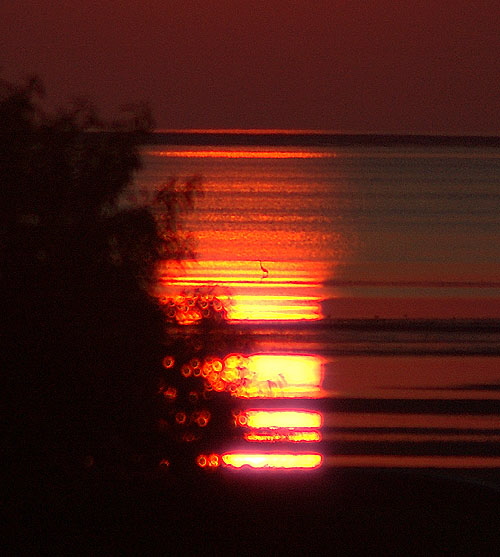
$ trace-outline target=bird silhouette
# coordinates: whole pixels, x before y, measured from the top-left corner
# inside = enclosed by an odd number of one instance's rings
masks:
[[[262,265],[262,261],[260,259],[259,261],[260,267],[262,271],[263,274],[262,279],[267,278],[267,277],[269,273],[268,269],[267,269]]]

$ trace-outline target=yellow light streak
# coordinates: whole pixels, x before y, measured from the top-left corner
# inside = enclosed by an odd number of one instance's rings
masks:
[[[322,366],[323,360],[317,356],[312,355],[268,354],[255,354],[248,357],[245,363],[245,370],[246,384],[237,390],[237,396],[241,398],[311,398],[321,396]]]
[[[244,440],[251,442],[319,442],[322,438],[320,432],[316,431],[298,431],[292,430],[288,431],[284,430],[271,430],[269,431],[251,431],[244,434]]]
[[[209,358],[210,362],[206,362],[200,372],[206,379],[207,387],[219,392],[224,391],[231,392],[232,396],[243,398],[306,398],[317,397],[321,395],[322,370],[323,360],[317,356],[289,354],[258,354],[247,356],[240,354],[229,354],[222,360]],[[183,366],[183,374],[187,377],[191,374],[190,366]]]
[[[270,382],[265,385],[251,385],[239,390],[236,396],[239,398],[257,398],[261,399],[284,398],[320,398],[322,394],[320,387],[310,386],[298,386],[278,387]]]
[[[322,424],[322,417],[320,413],[305,410],[301,411],[291,410],[248,410],[243,413],[246,417],[246,425],[251,428],[320,428]]]
[[[283,469],[313,469],[321,466],[323,458],[321,454],[301,454],[279,453],[227,453],[222,455],[222,462],[227,467],[239,469],[245,466],[256,469],[268,469],[272,470]]]
[[[313,321],[321,318],[321,313],[318,305],[308,306],[264,306],[260,304],[250,304],[242,305],[235,308],[231,308],[228,312],[228,318],[233,321],[293,321],[302,320]]]
[[[249,370],[254,373],[257,380],[266,380],[271,377],[281,375],[288,385],[301,386],[311,386],[320,387],[322,379],[322,371],[321,369],[323,361],[320,357],[313,355],[285,354],[254,354],[249,357]]]

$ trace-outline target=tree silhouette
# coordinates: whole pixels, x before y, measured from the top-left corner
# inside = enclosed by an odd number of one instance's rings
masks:
[[[43,113],[38,101],[44,90],[35,77],[22,86],[0,82],[0,171],[1,227],[0,232],[2,317],[1,372],[7,397],[6,418],[8,433],[4,443],[13,472],[43,475],[54,469],[72,471],[96,464],[113,469],[148,455],[158,457],[155,423],[159,420],[159,384],[166,343],[164,314],[150,292],[158,258],[180,258],[183,253],[182,238],[177,233],[179,215],[192,203],[197,181],[164,184],[157,193],[155,212],[148,207],[120,208],[120,200],[141,165],[139,147],[153,124],[147,109],[141,105],[128,106],[121,120],[103,123],[90,103],[79,101],[71,108],[56,115]]]

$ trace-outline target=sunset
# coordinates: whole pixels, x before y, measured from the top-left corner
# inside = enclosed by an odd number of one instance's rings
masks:
[[[500,5],[498,0],[214,0],[37,2],[36,0],[3,1],[0,20],[0,278],[3,307],[0,362],[7,401],[4,413],[6,545],[17,555],[405,555],[495,555],[500,543],[500,107]]]

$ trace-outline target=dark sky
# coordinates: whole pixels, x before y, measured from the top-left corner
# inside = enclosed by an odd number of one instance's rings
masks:
[[[146,100],[151,104],[159,128],[277,128],[324,129],[351,132],[383,132],[473,134],[500,134],[500,0],[489,0],[141,0],[0,0],[0,65],[3,78],[19,80],[27,74],[38,73],[44,81],[51,101],[58,104],[76,95],[87,95],[106,111],[127,101]]]

